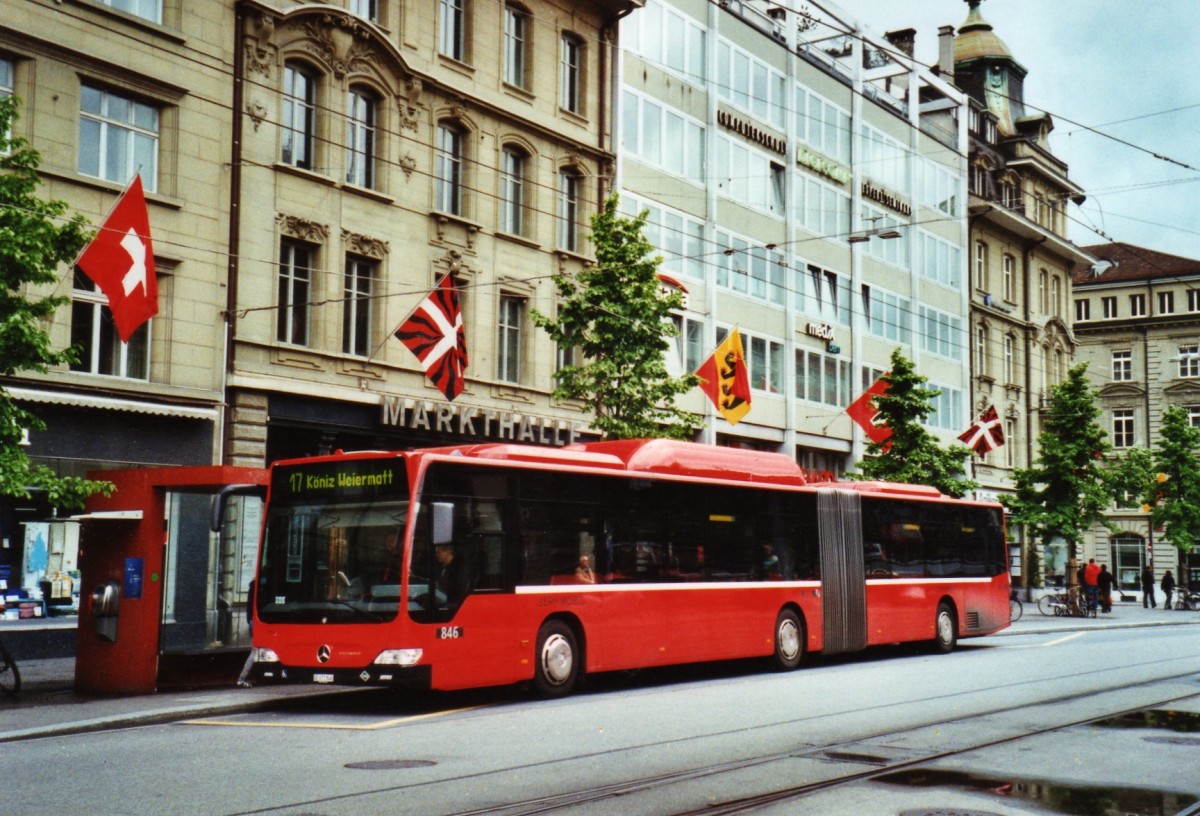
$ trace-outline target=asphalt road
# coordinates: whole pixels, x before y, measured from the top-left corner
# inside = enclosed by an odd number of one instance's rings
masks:
[[[912,648],[880,649],[852,657],[814,659],[794,674],[765,673],[758,664],[736,663],[594,678],[581,694],[559,701],[534,701],[515,690],[405,696],[371,692],[295,701],[275,710],[204,717],[170,724],[40,739],[5,745],[0,812],[6,814],[283,814],[313,816],[373,814],[684,813],[977,814],[1090,813],[1170,814],[1187,810],[1200,795],[1200,630],[1185,626],[1053,632],[965,641],[953,655],[931,655]]]

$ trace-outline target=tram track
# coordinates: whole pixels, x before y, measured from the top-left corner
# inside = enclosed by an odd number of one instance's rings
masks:
[[[925,720],[858,735],[851,739],[800,745],[784,750],[613,782],[584,789],[447,812],[447,816],[518,816],[585,811],[618,804],[627,812],[640,812],[635,803],[640,797],[661,795],[672,787],[715,780],[774,763],[806,761],[831,769],[840,764],[847,769],[823,775],[820,779],[672,811],[677,816],[720,816],[753,812],[823,792],[931,763],[1085,724],[1096,720],[1200,697],[1200,684],[1181,693],[1148,697],[1132,708],[1089,706],[1085,717],[1050,717],[1044,725],[933,751],[881,750],[880,743],[933,728],[959,726],[998,717],[1091,700],[1113,693],[1194,680],[1197,672],[1193,658],[1170,657],[1153,662],[1165,664],[1191,660],[1189,668],[1169,674],[1096,688],[1062,693],[948,717]],[[334,804],[436,785],[460,785],[560,765],[565,768],[612,755],[607,754],[580,754],[524,765],[514,765],[434,780],[379,788],[247,812],[238,816]],[[621,753],[658,748],[722,736],[713,733],[655,743],[643,743],[618,749]],[[1048,681],[1042,678],[998,685],[991,692]],[[927,703],[956,695],[940,696],[914,701]],[[754,728],[778,728],[779,721]],[[802,724],[806,718],[798,718],[783,724]],[[1072,675],[1075,679],[1093,672],[1081,672]],[[821,717],[838,716],[837,711]]]
[[[590,790],[532,799],[522,802],[455,812],[447,816],[531,816],[575,809],[642,792],[785,760],[804,759],[877,764],[873,768],[848,772],[817,781],[697,808],[675,811],[671,816],[737,816],[845,785],[858,783],[941,760],[1089,723],[1099,718],[1094,711],[1086,717],[1069,719],[1013,735],[983,740],[949,750],[929,752],[892,761],[878,756],[878,747],[872,743],[928,728],[969,722],[1016,712],[1026,713],[1032,708],[1080,701],[1119,691],[1171,682],[1196,676],[1194,670],[1127,685],[1061,695],[1034,703],[1005,707],[883,731],[849,740],[771,754],[621,782]],[[1151,700],[1132,708],[1105,710],[1101,717],[1111,717],[1200,697],[1200,686],[1194,691]],[[867,746],[863,753],[855,753],[855,746]]]

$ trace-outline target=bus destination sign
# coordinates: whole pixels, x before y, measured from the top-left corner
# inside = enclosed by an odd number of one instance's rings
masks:
[[[404,463],[402,459],[370,459],[317,462],[292,466],[276,466],[272,478],[272,495],[274,501],[303,501],[336,499],[345,500],[401,495],[407,492],[405,485]]]

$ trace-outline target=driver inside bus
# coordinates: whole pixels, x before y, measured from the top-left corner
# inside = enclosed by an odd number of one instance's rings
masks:
[[[437,567],[434,579],[434,587],[446,599],[445,606],[450,608],[457,607],[469,592],[469,577],[453,543],[443,543],[435,546],[435,555]]]

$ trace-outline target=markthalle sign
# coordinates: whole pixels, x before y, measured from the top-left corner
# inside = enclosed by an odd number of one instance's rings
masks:
[[[450,402],[414,399],[393,395],[384,395],[381,400],[380,423],[385,426],[452,436],[554,446],[561,446],[581,441],[589,426],[587,422],[541,416],[522,412],[483,408]]]

